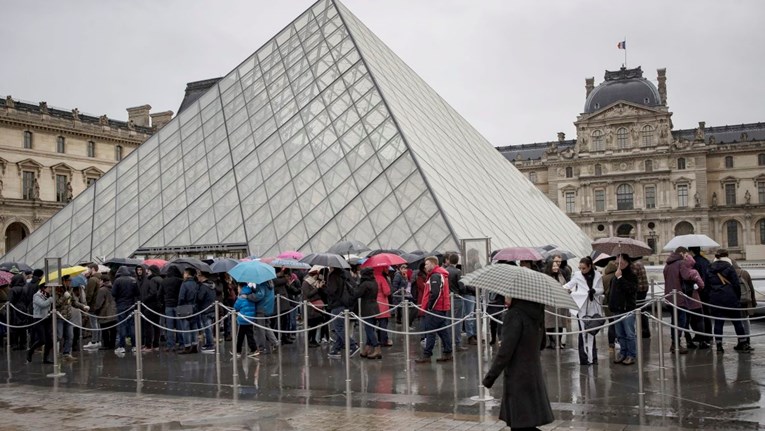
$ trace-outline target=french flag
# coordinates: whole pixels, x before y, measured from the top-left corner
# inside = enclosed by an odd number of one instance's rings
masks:
[[[617,46],[618,49],[625,49],[626,51],[626,41],[622,41],[618,43]]]

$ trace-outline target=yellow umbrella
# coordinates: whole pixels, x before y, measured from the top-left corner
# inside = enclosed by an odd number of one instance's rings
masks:
[[[78,275],[88,270],[87,268],[82,266],[71,266],[73,267],[61,268],[61,276],[68,275],[72,276],[74,275]],[[44,284],[48,279],[53,280],[58,279],[58,270],[49,274],[45,277],[43,277],[39,284]]]

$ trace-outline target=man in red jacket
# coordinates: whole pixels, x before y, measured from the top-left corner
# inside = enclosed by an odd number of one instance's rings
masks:
[[[428,275],[428,280],[425,286],[425,291],[422,296],[422,302],[421,306],[425,311],[423,318],[423,331],[431,331],[441,328],[435,333],[431,332],[426,335],[426,343],[421,357],[414,359],[416,363],[429,363],[434,350],[436,333],[440,337],[442,344],[442,355],[436,362],[447,362],[452,360],[452,344],[448,334],[446,317],[450,310],[450,295],[447,271],[439,266],[437,258],[432,256],[425,259],[425,269]]]

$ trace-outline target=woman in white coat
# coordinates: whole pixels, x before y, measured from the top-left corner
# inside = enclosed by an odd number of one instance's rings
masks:
[[[586,305],[588,300],[594,300],[599,301],[599,298],[604,292],[601,275],[594,267],[591,257],[583,257],[579,263],[579,270],[572,277],[570,281],[563,286],[571,295],[572,298],[580,309],[570,311],[572,315],[580,318],[585,316]],[[594,333],[579,333],[579,348],[580,365],[592,365],[597,363],[597,351]],[[580,331],[585,329],[583,320],[578,320]]]

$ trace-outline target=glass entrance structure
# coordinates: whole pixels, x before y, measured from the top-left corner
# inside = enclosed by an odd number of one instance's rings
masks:
[[[406,250],[458,249],[459,238],[490,238],[494,247],[555,244],[583,255],[590,251],[590,239],[468,123],[338,0],[319,0],[165,126],[7,254],[4,259],[39,264],[45,256],[59,256],[71,264],[109,256],[130,256],[140,249],[237,244],[247,244],[250,255],[273,255],[283,250],[323,251],[342,239],[356,239],[376,248],[398,248]]]

